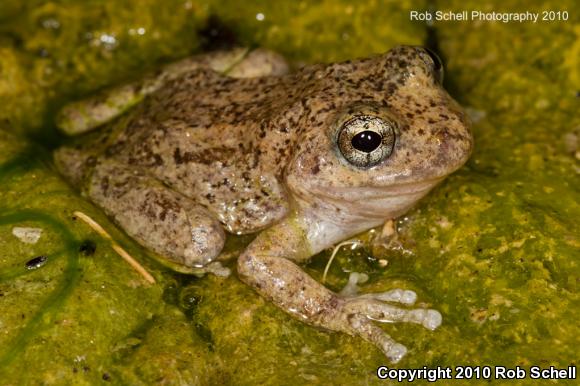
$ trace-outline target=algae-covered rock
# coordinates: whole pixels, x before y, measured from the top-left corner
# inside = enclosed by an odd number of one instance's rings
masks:
[[[0,327],[0,365],[3,384],[33,384],[41,380],[48,384],[91,384],[111,368],[111,348],[119,340],[157,313],[163,308],[161,287],[149,285],[111,250],[110,245],[72,215],[73,210],[80,210],[105,221],[88,203],[79,197],[57,176],[49,169],[43,151],[0,130],[0,247]],[[16,237],[14,228],[38,229],[40,237],[34,242]]]
[[[136,76],[146,68],[157,62],[183,57],[200,46],[196,31],[203,27],[207,17],[205,4],[195,2],[147,0],[143,1],[127,0],[117,1],[108,0],[95,2],[73,1],[66,2],[36,1],[3,1],[0,10],[0,103],[2,107],[0,119],[12,121],[12,130],[37,133],[46,130],[52,124],[54,111],[63,104],[63,100],[93,92],[101,87]]]
[[[445,323],[442,330],[455,329],[455,333],[448,337],[446,348],[439,353],[446,363],[462,363],[513,366],[567,366],[575,362],[578,355],[578,324],[580,300],[577,291],[579,248],[578,162],[577,153],[565,145],[565,140],[580,127],[578,85],[575,81],[580,65],[576,51],[579,17],[570,15],[571,21],[539,24],[523,23],[460,22],[435,24],[441,50],[447,62],[448,82],[463,104],[470,108],[474,119],[475,151],[467,166],[426,199],[402,226],[404,236],[413,243],[413,250],[417,255],[413,271],[419,274],[432,273],[427,291],[442,309]],[[532,9],[527,2],[513,3],[500,8],[489,6],[484,9],[502,11],[530,11],[554,8],[573,10],[572,2],[535,4]],[[442,10],[478,9],[479,2],[438,2]]]
[[[410,23],[408,14],[412,10],[423,10],[428,8],[427,0],[388,2],[375,0],[355,3],[344,0],[302,1],[291,1],[273,2],[265,0],[242,2],[231,0],[211,2],[210,11],[237,34],[239,41],[248,44],[257,44],[276,50],[291,59],[303,62],[327,62],[367,56],[373,53],[382,53],[394,46],[402,44],[419,45],[425,41],[427,35],[425,25],[418,23]]]

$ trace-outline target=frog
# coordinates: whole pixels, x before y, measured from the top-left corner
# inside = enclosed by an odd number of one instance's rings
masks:
[[[237,277],[289,315],[312,326],[357,337],[374,344],[393,363],[400,361],[409,350],[382,329],[380,323],[411,322],[434,331],[443,321],[438,310],[413,306],[418,296],[411,290],[397,289],[376,293],[338,293],[324,286],[300,267],[319,252],[406,213],[441,181],[464,165],[474,145],[466,112],[442,87],[443,67],[439,58],[430,50],[417,46],[397,46],[385,53],[365,58],[332,63],[307,65],[292,71],[282,56],[265,49],[238,49],[197,55],[169,65],[143,78],[64,107],[56,122],[66,133],[91,137],[55,150],[54,158],[57,169],[91,201],[99,207],[134,240],[160,256],[176,270],[202,269],[218,261],[227,235],[257,235],[237,257]]]

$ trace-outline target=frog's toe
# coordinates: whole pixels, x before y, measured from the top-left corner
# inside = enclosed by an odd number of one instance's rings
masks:
[[[405,346],[399,343],[395,342],[394,344],[390,344],[386,349],[382,349],[384,350],[386,355],[390,360],[392,363],[396,363],[400,361],[406,354],[408,350]]]
[[[422,325],[430,330],[434,330],[440,326],[442,322],[442,315],[436,310],[428,309],[423,321]]]
[[[406,354],[408,350],[405,346],[399,343],[394,340],[380,328],[372,323],[373,322],[363,315],[350,315],[349,320],[350,326],[354,333],[360,336],[364,339],[376,345],[387,357],[392,363],[396,363],[402,359]]]
[[[430,330],[434,330],[441,325],[442,319],[441,315],[438,311],[431,309],[414,309],[412,310],[402,310],[406,312],[403,317],[402,321],[415,323],[423,325],[426,328]]]
[[[416,302],[417,296],[415,292],[411,290],[394,289],[385,292],[368,294],[360,295],[359,298],[364,298],[373,299],[386,302],[393,302],[402,304],[407,305],[412,305]]]

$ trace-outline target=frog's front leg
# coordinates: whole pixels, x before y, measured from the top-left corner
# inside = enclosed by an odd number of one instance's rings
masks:
[[[441,322],[441,316],[438,311],[427,309],[406,309],[389,305],[386,300],[410,305],[415,299],[410,299],[406,291],[390,291],[383,293],[354,296],[342,296],[329,290],[305,273],[295,262],[302,262],[317,252],[316,242],[310,235],[315,234],[304,222],[291,218],[260,234],[240,257],[238,261],[238,272],[242,280],[251,286],[260,294],[298,319],[312,325],[359,336],[379,347],[391,361],[397,362],[408,352],[404,346],[396,342],[373,322],[407,322],[418,323],[431,330],[437,328]]]

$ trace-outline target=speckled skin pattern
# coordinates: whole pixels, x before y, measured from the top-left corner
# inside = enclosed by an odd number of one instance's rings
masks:
[[[383,294],[345,298],[335,294],[308,276],[296,264],[325,248],[404,213],[442,179],[460,167],[470,155],[472,140],[466,115],[438,83],[435,60],[422,48],[402,46],[376,57],[327,65],[308,66],[292,74],[283,74],[287,68],[272,54],[251,53],[234,65],[228,77],[213,70],[209,59],[188,62],[189,70],[181,70],[179,76],[167,77],[148,97],[102,136],[99,142],[77,148],[61,148],[55,155],[57,166],[130,235],[142,244],[178,264],[201,267],[216,258],[223,245],[226,231],[239,234],[262,231],[237,261],[239,278],[286,311],[307,323],[359,336],[376,344],[394,362],[407,351],[371,321],[411,321],[436,329],[441,317],[435,310],[403,310],[384,303],[393,298]],[[391,152],[377,164],[369,167],[352,165],[343,155],[337,139],[346,122],[361,116],[376,117],[389,124],[395,134]]]

